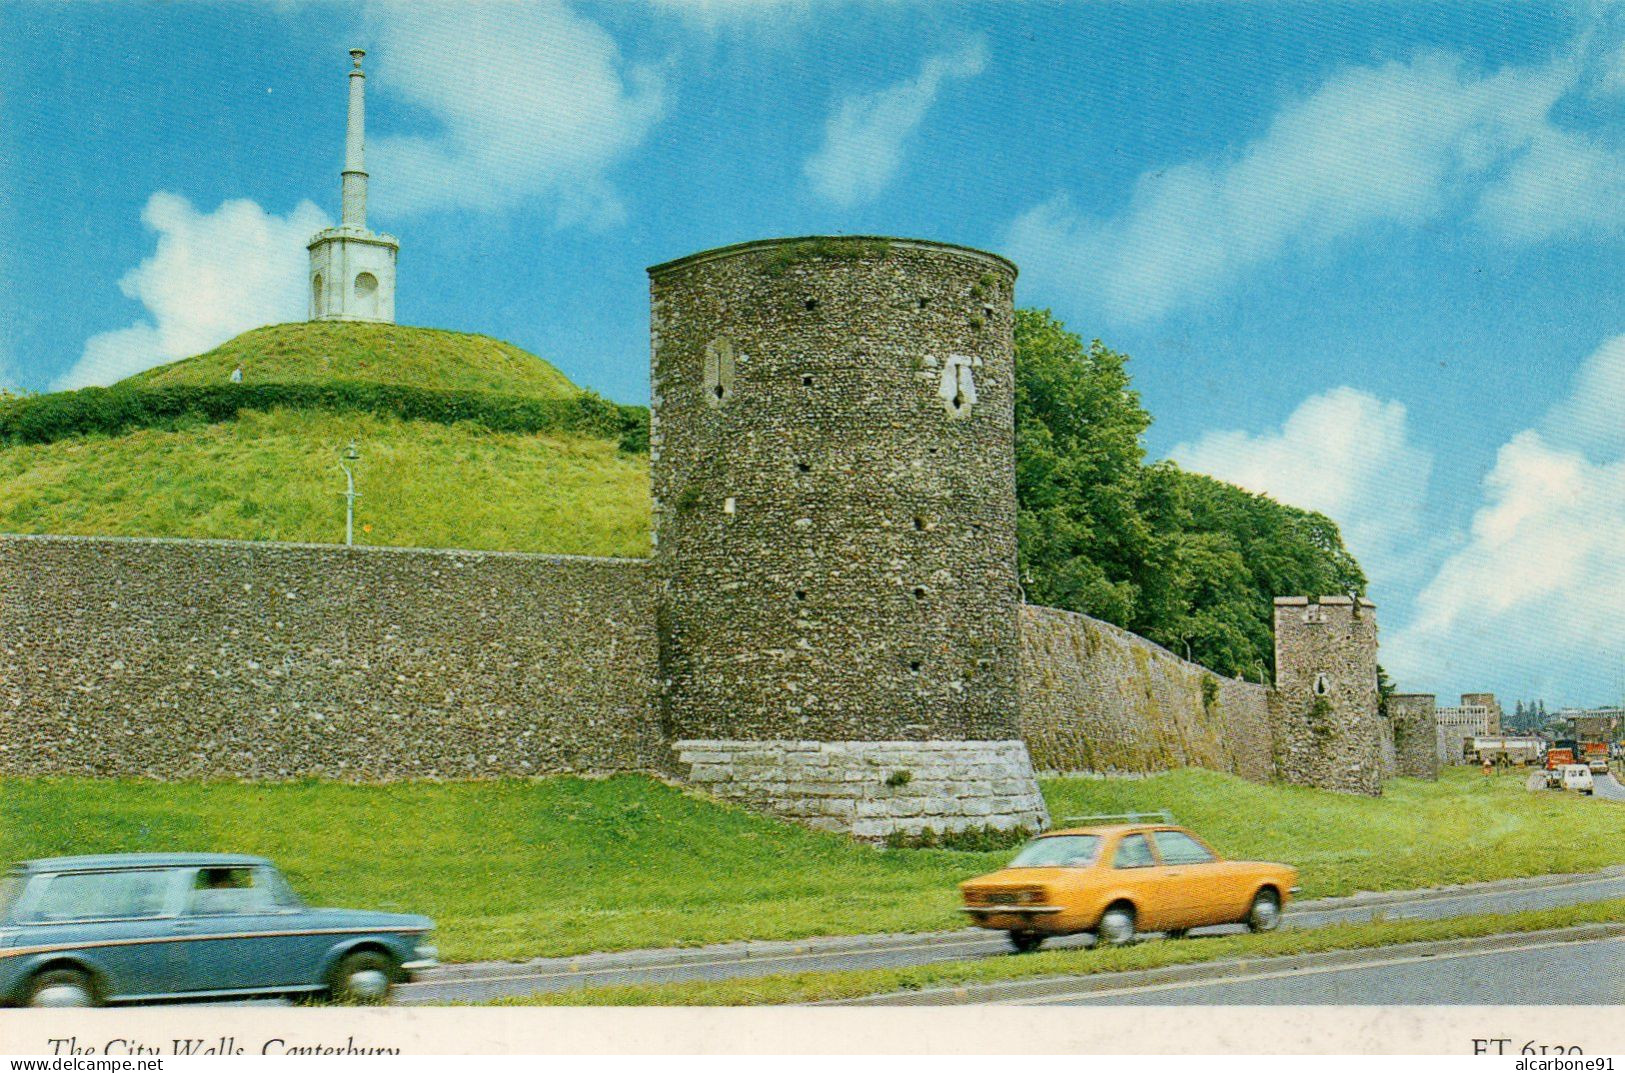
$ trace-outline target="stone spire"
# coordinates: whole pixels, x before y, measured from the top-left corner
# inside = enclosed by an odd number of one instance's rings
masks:
[[[368,175],[365,169],[365,110],[364,93],[365,75],[361,67],[365,50],[353,47],[349,52],[354,65],[349,74],[349,94],[345,164],[342,176],[342,226],[362,230],[366,229],[366,187]]]
[[[365,76],[361,66],[364,50],[352,47],[349,77],[347,122],[340,225],[317,233],[307,245],[310,255],[310,319],[393,323],[398,243],[392,236],[369,231],[366,220],[368,175],[365,164]]]

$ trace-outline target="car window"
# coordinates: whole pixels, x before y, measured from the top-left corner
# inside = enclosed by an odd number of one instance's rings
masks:
[[[296,904],[291,892],[273,870],[261,867],[233,866],[198,869],[188,903],[188,912],[195,915],[245,914],[269,912]]]
[[[0,877],[0,919],[4,919],[9,913],[26,883],[25,876],[15,873],[11,873]]]
[[[32,911],[32,919],[45,922],[108,919],[146,918],[161,916],[164,910],[165,895],[173,872],[157,870],[120,870],[107,872],[63,873],[49,877]]]
[[[1118,845],[1113,864],[1114,868],[1133,868],[1154,866],[1156,862],[1152,854],[1149,841],[1145,835],[1136,834],[1125,837]]]
[[[1190,836],[1178,831],[1157,831],[1154,835],[1157,849],[1164,863],[1169,865],[1203,863],[1210,862],[1215,859],[1211,852]]]
[[[1007,867],[1080,867],[1092,863],[1098,851],[1101,838],[1093,835],[1057,835],[1037,839],[1027,844],[1010,863]]]

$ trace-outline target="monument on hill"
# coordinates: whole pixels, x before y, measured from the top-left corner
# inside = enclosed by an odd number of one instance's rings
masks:
[[[340,226],[317,232],[308,245],[310,256],[310,319],[395,323],[394,299],[398,242],[395,237],[370,231],[366,225],[366,202],[364,74],[361,68],[364,49],[350,49],[353,65],[350,74],[345,163],[342,175],[342,212]]]

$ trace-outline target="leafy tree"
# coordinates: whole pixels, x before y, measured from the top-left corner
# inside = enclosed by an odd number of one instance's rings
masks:
[[[1096,341],[1087,346],[1047,311],[1019,310],[1016,325],[1016,425],[1019,556],[1028,601],[1084,612],[1134,631],[1222,673],[1262,680],[1273,671],[1273,597],[1288,594],[1364,593],[1366,579],[1331,520],[1163,462],[1146,465],[1142,437],[1150,422],[1127,372],[1127,358]]]

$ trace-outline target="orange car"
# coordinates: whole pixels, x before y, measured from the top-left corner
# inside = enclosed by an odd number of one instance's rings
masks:
[[[1029,842],[1005,869],[960,884],[965,913],[980,927],[1006,931],[1018,952],[1036,949],[1047,937],[1093,931],[1098,944],[1126,944],[1139,932],[1161,931],[1176,938],[1194,927],[1241,922],[1256,932],[1272,930],[1279,925],[1284,902],[1299,890],[1296,868],[1280,864],[1224,860],[1189,830],[1166,824],[1116,824],[1054,831]]]

